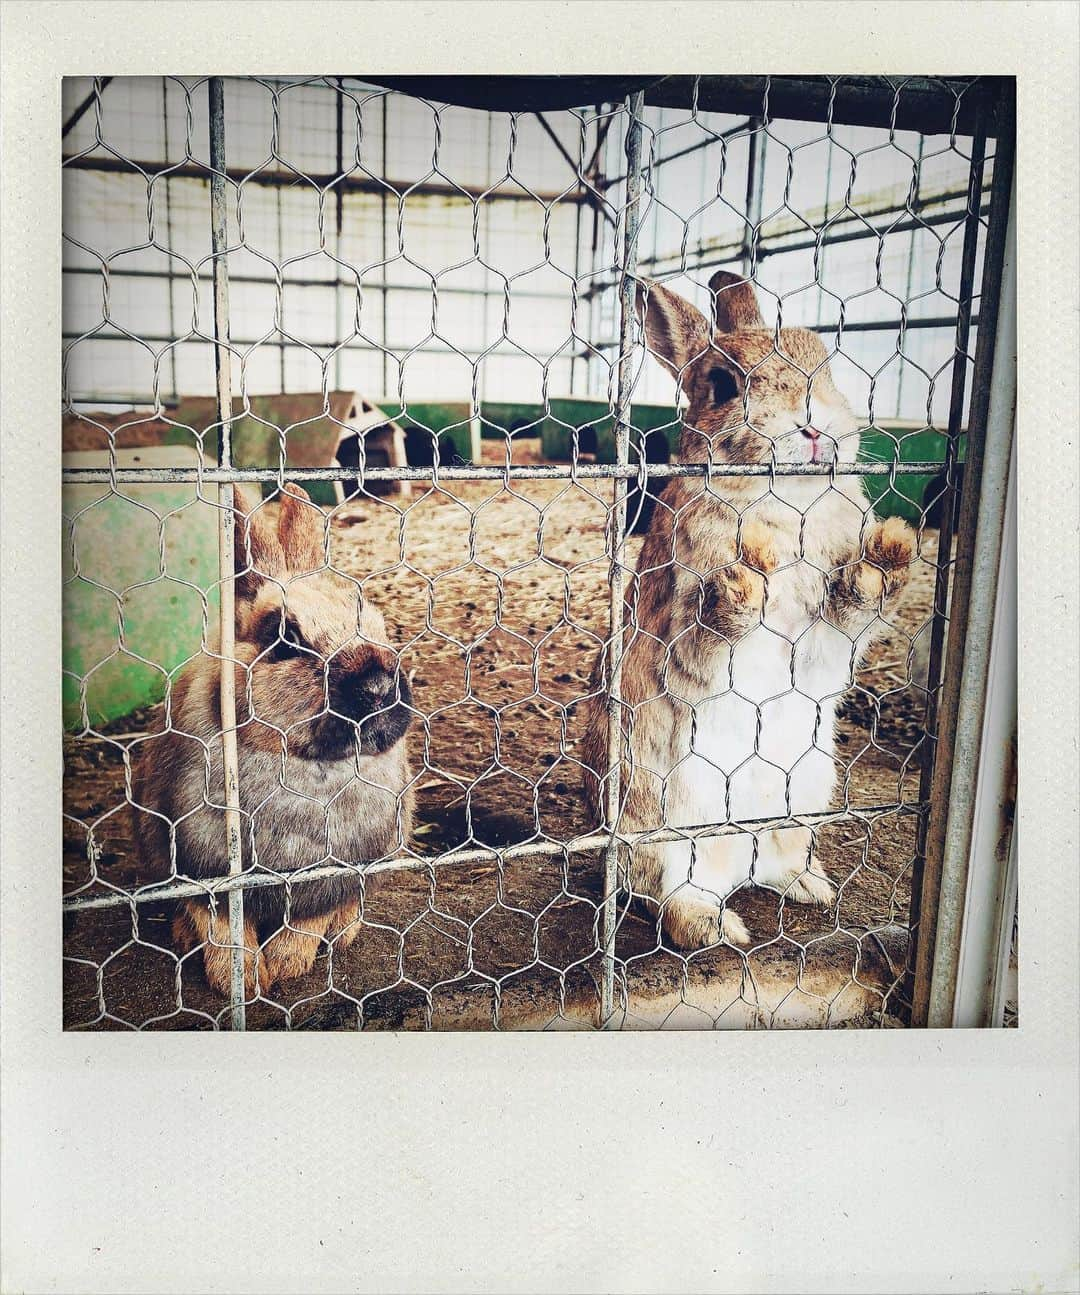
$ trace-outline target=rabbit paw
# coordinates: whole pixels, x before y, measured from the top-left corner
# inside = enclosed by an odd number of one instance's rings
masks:
[[[794,875],[784,890],[785,899],[791,901],[829,908],[834,904],[836,896],[835,888],[826,875],[818,862],[814,859],[809,867]]]
[[[181,955],[185,956],[198,948],[202,948],[205,975],[211,987],[227,998],[231,993],[232,969],[232,952],[227,914],[215,913],[212,918],[206,907],[198,904],[186,904],[174,916],[172,926],[173,941]],[[271,982],[267,963],[254,926],[249,920],[244,923],[244,997],[250,1001],[261,991],[265,992]]]
[[[759,616],[764,606],[767,576],[777,568],[778,560],[771,532],[759,522],[751,521],[743,524],[737,561],[714,572],[705,582],[702,604],[702,621],[726,635],[750,623]]]
[[[665,905],[661,921],[663,931],[675,947],[689,951],[703,949],[723,943],[746,947],[750,942],[749,933],[741,917],[730,908],[723,908],[703,892],[699,895],[690,893],[674,896]]]
[[[916,542],[914,533],[909,525],[900,518],[892,517],[876,523],[868,530],[862,550],[862,560],[854,564],[852,579],[854,589],[861,601],[870,605],[876,605],[890,598],[906,585],[915,553]]]

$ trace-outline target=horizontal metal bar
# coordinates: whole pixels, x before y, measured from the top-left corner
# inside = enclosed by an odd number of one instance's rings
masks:
[[[651,480],[710,476],[715,478],[789,476],[896,476],[937,474],[945,460],[890,463],[860,463],[837,465],[809,463],[799,464],[722,464],[711,467],[702,463],[633,464],[467,465],[411,467],[373,467],[362,471],[357,467],[325,467],[245,468],[187,467],[165,468],[63,468],[62,479],[67,484],[163,482],[278,482],[286,478],[290,481],[377,481],[492,480],[635,479],[644,476]]]
[[[209,271],[194,272],[136,269],[109,266],[107,273],[109,278],[191,282],[193,278],[208,285],[213,281]],[[301,278],[287,277],[282,280],[282,288],[356,288],[356,278]],[[411,283],[399,284],[386,281],[362,279],[360,287],[365,291],[403,292],[433,294],[431,285]],[[439,283],[437,290],[439,295],[504,298],[506,289],[501,285],[495,288],[469,288]],[[542,292],[536,289],[520,288],[512,283],[510,289],[512,296],[517,299],[567,301],[567,293]],[[230,273],[230,284],[249,284],[277,288],[277,280],[273,277]],[[76,266],[64,265],[61,273],[104,278],[106,272],[99,266]],[[578,281],[592,277],[592,274],[578,276]]]
[[[794,229],[781,233],[762,233],[758,235],[757,260],[788,252],[804,251],[867,239],[884,237],[949,223],[961,226],[966,220],[966,208],[955,209],[897,221],[885,229],[869,228],[862,224],[856,229],[833,233],[826,231],[797,242],[783,242],[796,237],[802,231]],[[702,259],[696,260],[691,268],[696,270],[729,264],[739,259],[742,243],[741,234],[739,239],[702,250]],[[655,268],[669,262],[682,263],[681,254],[671,253],[642,262],[642,268]],[[905,206],[865,213],[861,218],[868,220],[904,211]],[[980,216],[988,216],[990,204],[984,203],[980,208]]]
[[[451,354],[473,359],[485,358],[499,352],[490,348],[480,350],[425,343],[420,349],[407,344],[397,347],[379,345],[350,337],[349,339],[311,341],[288,338],[245,339],[230,337],[230,345],[234,348],[264,347],[281,350],[292,348],[314,352],[333,352],[343,347],[348,350],[387,354],[396,361],[418,354]],[[126,342],[132,345],[148,344],[167,346],[192,344],[215,345],[209,336],[192,333],[176,336],[161,334],[129,334],[121,332],[91,331],[64,331],[61,339],[66,342]],[[507,338],[503,338],[516,358],[529,358]],[[552,357],[557,360],[569,359],[569,354]]]
[[[972,134],[977,117],[990,114],[996,100],[995,89],[1000,82],[1015,80],[1011,77],[946,77],[858,75],[839,76],[683,75],[666,77],[645,89],[646,106],[689,108],[696,102],[698,110],[741,116],[761,115],[767,100],[769,121],[783,119],[917,131],[926,134]]]
[[[902,324],[899,320],[889,321],[878,320],[855,322],[845,322],[842,326],[838,324],[814,324],[812,331],[824,334],[839,334],[871,332],[894,332],[925,329],[956,329],[956,316],[934,316],[909,319]],[[589,348],[577,349],[569,354],[579,358],[594,355],[597,351],[618,350],[619,344],[617,340],[592,342]],[[974,315],[969,322],[973,326],[978,326],[978,316]]]
[[[893,330],[899,331],[902,327],[904,331],[924,329],[956,329],[956,316],[912,317],[904,321],[873,321],[845,322],[842,327],[838,324],[815,324],[812,330],[819,333],[888,331]],[[978,324],[978,315],[971,317],[970,323],[974,326]]]
[[[350,876],[369,877],[388,872],[415,871],[488,862],[504,863],[555,856],[563,857],[603,849],[613,840],[610,831],[592,833],[563,842],[542,841],[504,847],[476,847],[429,856],[404,855],[370,864],[330,864],[296,873],[247,873],[237,876],[224,875],[193,881],[174,881],[152,884],[138,890],[64,899],[63,908],[66,913],[90,911],[129,905],[226,894],[233,890],[302,885],[331,877]],[[914,801],[848,807],[829,811],[678,828],[660,828],[616,835],[615,841],[624,846],[704,839],[771,830],[788,826],[811,827],[897,815],[911,816],[925,812],[926,802]]]
[[[329,352],[344,346],[346,350],[383,353],[408,359],[409,354],[454,354],[476,359],[485,358],[500,353],[490,348],[479,350],[461,347],[425,345],[415,352],[410,346],[383,346],[353,339],[346,341],[310,341],[285,338],[243,339],[233,338],[229,340],[234,347],[249,348],[263,346],[282,350],[291,348]],[[61,333],[63,341],[74,342],[120,341],[135,345],[142,343],[160,345],[198,343],[213,344],[209,339],[198,336],[175,337],[158,334],[141,334],[135,337],[119,332],[65,332]],[[822,333],[850,333],[900,330],[900,321],[874,320],[846,323],[842,327],[838,324],[815,324],[814,331]],[[904,325],[905,330],[917,329],[954,328],[956,321],[951,315],[908,319]],[[587,357],[601,350],[619,349],[619,341],[596,341],[586,348],[579,348],[552,358],[565,361],[572,357]],[[502,340],[512,347],[515,357],[526,358],[507,338]],[[977,326],[978,319],[976,315],[971,322]]]
[[[871,238],[881,239],[888,236],[951,223],[957,226],[964,224],[967,215],[966,208],[957,208],[952,210],[931,213],[925,216],[915,216],[895,223],[884,229],[860,227],[854,230],[843,231],[835,234],[827,233],[821,238],[808,238],[798,243],[783,243],[780,239],[792,237],[797,231],[784,235],[774,235],[763,244],[759,241],[760,256],[771,256],[786,252],[810,250],[819,246],[826,247]],[[986,217],[989,212],[989,202],[980,205],[980,217]]]
[[[380,180],[364,177],[326,173],[303,174],[290,170],[278,172],[229,167],[225,173],[229,181],[260,187],[290,187],[302,184],[321,191],[368,194],[400,200],[418,196],[432,196],[447,199],[457,198],[475,204],[481,200],[539,202],[547,207],[562,202],[573,204],[583,203],[589,200],[580,190],[528,191],[522,188],[499,189],[498,185],[486,186],[437,184],[429,181]],[[171,163],[102,156],[73,155],[62,158],[63,169],[103,173],[140,175],[149,185],[158,180],[192,180],[209,183],[210,167],[198,162]]]
[[[648,169],[650,175],[669,162],[680,159],[740,134],[749,131],[751,122],[747,119],[721,132],[710,133],[708,137],[671,154],[664,154],[651,160]],[[605,190],[626,180],[624,173],[613,177],[599,179],[598,187]]]

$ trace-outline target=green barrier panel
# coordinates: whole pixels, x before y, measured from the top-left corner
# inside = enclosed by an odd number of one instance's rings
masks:
[[[941,463],[944,468],[948,444],[947,436],[938,431],[908,422],[879,421],[875,426],[863,432],[860,445],[859,461],[889,463],[927,462]],[[939,474],[906,474],[896,476],[893,484],[885,476],[868,476],[863,479],[868,498],[879,516],[897,516],[917,525],[924,521],[924,510],[931,509],[940,492],[940,484],[928,495],[928,488]],[[963,462],[965,439],[962,434],[959,449],[959,461]]]
[[[508,432],[531,437],[540,436],[545,415],[543,406],[537,403],[521,402],[496,402],[486,401],[481,404],[482,436],[486,439],[503,439]]]
[[[466,464],[480,461],[479,435],[470,418],[471,407],[469,402],[408,402],[404,410],[396,399],[387,398],[376,403],[387,415],[404,429],[406,440],[406,457],[410,466],[427,466],[433,462],[433,432],[437,439],[440,462],[443,466],[450,466],[457,462]]]
[[[62,495],[63,527],[63,721],[66,729],[82,728],[81,699],[84,679],[89,723],[96,728],[164,697],[168,674],[200,651],[204,629],[202,593],[206,598],[212,630],[218,613],[218,511],[212,502],[198,499],[194,483],[121,485],[121,493],[110,493],[108,485],[64,485]],[[193,450],[152,448],[116,451],[118,467],[194,466],[198,460]],[[63,468],[100,468],[109,466],[105,451],[64,454]],[[161,575],[163,538],[165,576]],[[125,651],[119,648],[121,626]]]
[[[333,461],[351,397],[351,393],[330,393],[331,417],[311,418],[311,410],[321,408],[321,397],[306,395],[276,395],[254,396],[249,399],[250,413],[232,423],[232,455],[235,466],[249,468],[279,468],[281,448],[279,429],[286,430],[286,462],[288,466],[326,467]],[[216,464],[218,451],[218,429],[207,430],[216,420],[216,405],[212,398],[197,397],[184,400],[168,415],[179,426],[171,428],[164,434],[164,444],[190,446],[197,444],[191,430],[201,433],[206,463]],[[305,485],[313,501],[322,505],[332,505],[336,498],[332,482],[312,482]],[[243,408],[242,399],[234,398],[234,414]]]
[[[578,428],[580,449],[595,454],[597,462],[615,462],[613,422],[607,402],[594,400],[551,399],[551,416],[544,421],[542,439],[545,459],[558,462],[571,459],[571,427]],[[942,433],[908,421],[881,421],[862,435],[859,459],[866,462],[935,462],[944,465],[948,441]],[[900,516],[916,524],[922,520],[924,508],[930,506],[939,489],[927,498],[927,489],[936,478],[934,474],[900,475],[891,486],[888,477],[868,476],[864,479],[868,498],[881,516]],[[665,429],[673,461],[677,456],[679,433],[678,415],[671,407],[634,404],[631,413],[632,426],[637,433]],[[960,459],[962,463],[964,442],[961,438]]]
[[[571,460],[573,439],[571,428],[578,429],[578,443],[580,451],[594,454],[598,463],[611,463],[615,461],[614,422],[608,401],[574,398],[552,398],[549,402],[550,414],[543,423],[542,444],[544,458],[558,463]],[[637,434],[663,430],[672,458],[677,451],[679,435],[679,414],[673,406],[640,404],[634,403],[631,413],[631,444],[638,440]]]

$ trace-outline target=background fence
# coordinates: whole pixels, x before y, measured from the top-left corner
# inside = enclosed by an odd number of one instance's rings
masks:
[[[384,86],[352,78],[68,81],[65,96],[64,406],[66,547],[66,1022],[81,1026],[781,1025],[952,1021],[973,905],[988,949],[969,974],[1001,988],[1015,874],[991,870],[985,898],[970,897],[979,773],[990,820],[1008,813],[1009,769],[987,772],[979,758],[1011,440],[1007,231],[1011,177],[1010,86],[984,80],[703,78],[564,87],[537,81]],[[638,279],[659,280],[710,315],[709,277],[720,267],[753,280],[767,328],[808,326],[824,337],[834,378],[863,424],[860,476],[880,515],[906,517],[919,531],[906,589],[869,656],[854,669],[837,724],[837,797],[818,815],[784,813],[754,827],[806,825],[839,893],[829,909],[808,909],[782,887],[739,887],[750,944],[676,950],[616,885],[623,847],[748,832],[731,819],[628,830],[620,781],[608,778],[603,818],[592,821],[582,802],[584,712],[591,697],[612,699],[606,771],[622,767],[623,597],[641,553],[625,512],[672,480],[756,478],[779,499],[790,475],[836,490],[835,464],[691,464],[678,452],[679,387],[643,350],[633,304]],[[303,482],[321,502],[327,565],[385,615],[396,668],[411,683],[412,769],[398,801],[416,800],[416,823],[383,858],[336,858],[328,821],[324,850],[299,873],[260,847],[258,818],[269,802],[246,798],[235,748],[251,736],[250,671],[223,673],[217,739],[199,734],[204,810],[219,822],[220,860],[193,878],[174,821],[164,877],[148,869],[146,806],[137,788],[142,749],[178,730],[177,685],[197,656],[235,657],[234,544],[250,555],[251,529],[233,530],[232,481],[261,484],[263,518],[277,517],[286,481]],[[334,876],[363,881],[346,932],[314,935],[319,957],[302,974],[244,989],[244,909],[255,892],[284,894],[282,923],[257,939],[306,934],[296,896]],[[199,950],[177,949],[169,930],[177,902],[200,896],[231,919],[203,937],[229,954],[231,1000],[206,985]],[[271,720],[281,749],[280,792],[291,791],[289,724]],[[1000,991],[969,1020],[1002,1014]]]

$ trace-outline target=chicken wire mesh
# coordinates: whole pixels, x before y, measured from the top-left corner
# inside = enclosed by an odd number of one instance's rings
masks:
[[[846,79],[823,78],[798,114],[783,79],[678,78],[592,108],[480,112],[349,78],[166,80],[69,83],[65,146],[65,1024],[76,1028],[653,1027],[896,1024],[904,1022],[935,748],[935,725],[995,159],[978,81],[880,82],[854,125],[836,114]],[[932,102],[912,129],[908,101]]]

